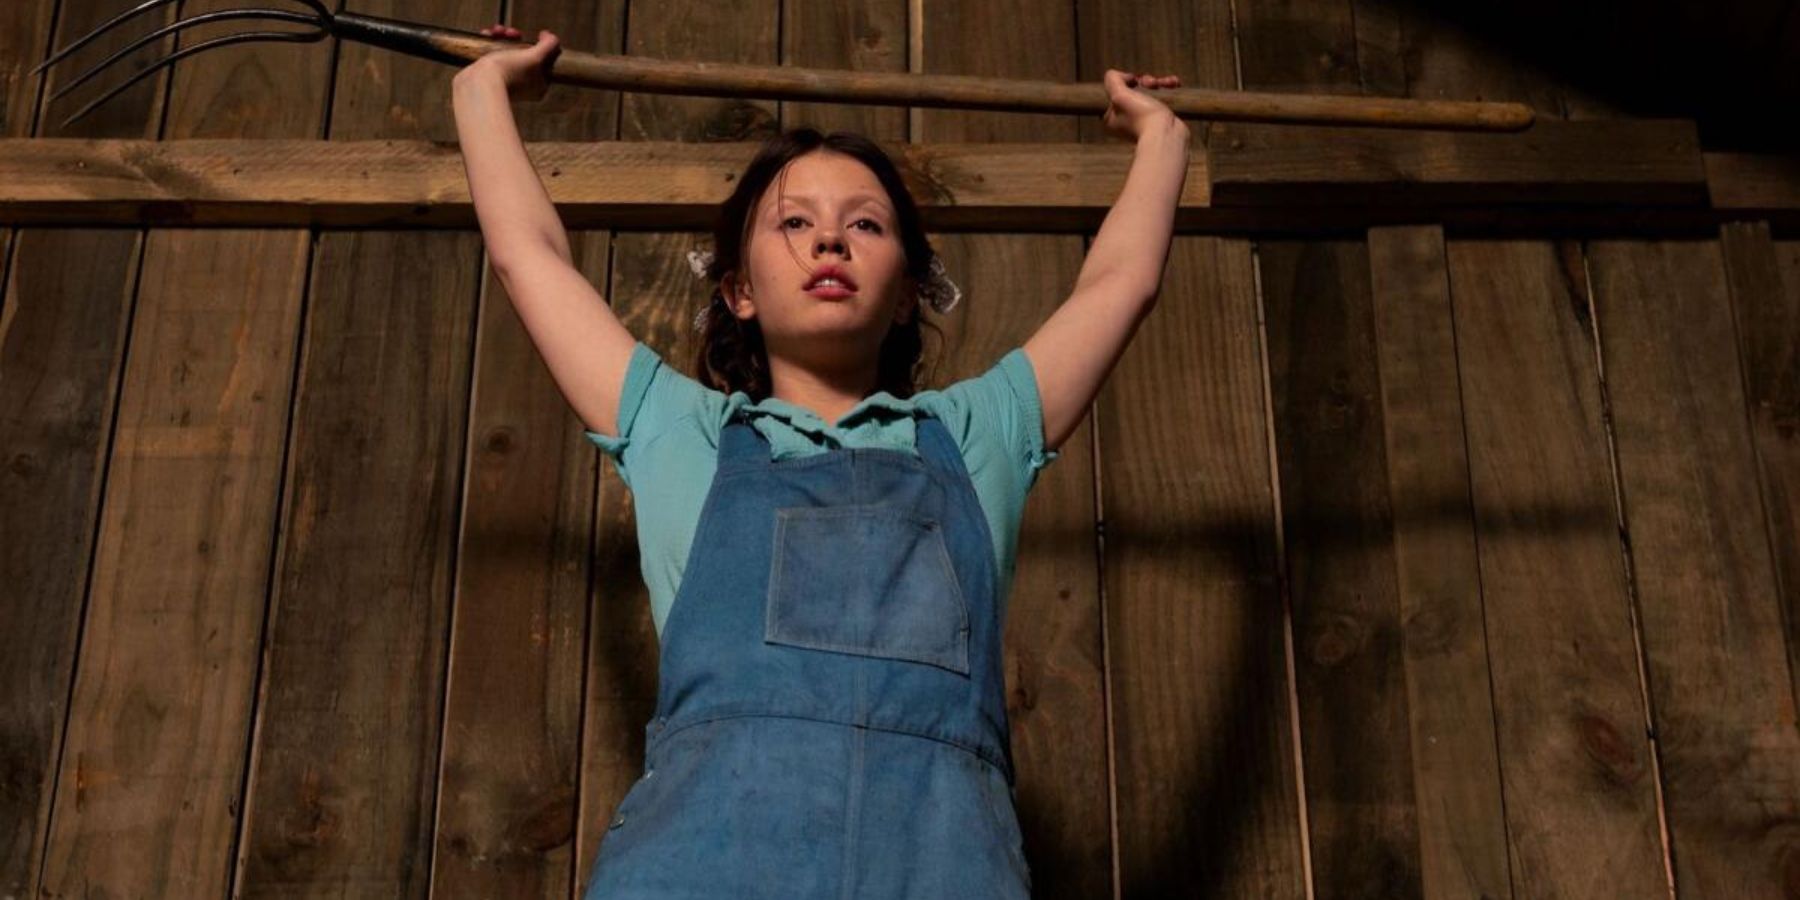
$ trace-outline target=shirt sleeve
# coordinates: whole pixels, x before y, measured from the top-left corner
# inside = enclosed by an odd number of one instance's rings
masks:
[[[1045,450],[1041,400],[1032,363],[1021,347],[1012,349],[984,374],[952,384],[942,391],[942,403],[936,404],[960,442],[966,457],[978,462],[997,455],[1008,462],[1022,490],[1033,486],[1038,472],[1060,456],[1060,451]]]
[[[1046,450],[1042,409],[1037,378],[1030,360],[1021,347],[1012,349],[996,366],[1002,374],[1011,393],[1015,415],[1010,417],[1010,424],[1016,433],[1010,438],[1015,453],[1021,454],[1032,477],[1060,455],[1060,451]]]
[[[634,347],[623,382],[618,413],[618,435],[610,436],[584,430],[585,437],[597,446],[613,461],[626,485],[634,490],[631,479],[633,464],[659,439],[672,431],[685,419],[694,418],[701,422],[712,422],[722,410],[725,398],[721,392],[707,388],[692,378],[668,365],[658,353],[640,340]]]

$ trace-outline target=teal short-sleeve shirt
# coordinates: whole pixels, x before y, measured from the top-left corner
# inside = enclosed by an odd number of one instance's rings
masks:
[[[733,413],[742,407],[752,425],[769,440],[774,460],[809,455],[838,447],[887,448],[917,454],[913,409],[923,409],[939,420],[958,445],[994,539],[998,598],[1005,603],[1012,580],[1018,534],[1027,495],[1039,471],[1060,455],[1044,449],[1042,413],[1035,372],[1022,348],[1014,348],[983,374],[901,400],[884,391],[866,397],[832,425],[808,409],[773,397],[755,403],[742,391],[725,395],[668,366],[659,354],[641,341],[634,347],[622,388],[616,437],[584,432],[612,461],[634,497],[642,576],[649,592],[653,622],[660,638],[690,554],[707,550],[693,545],[701,509],[715,473],[720,432]]]

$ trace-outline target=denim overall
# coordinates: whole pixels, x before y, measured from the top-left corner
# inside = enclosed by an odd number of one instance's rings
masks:
[[[887,448],[841,448],[777,461],[741,409],[722,429],[718,468],[701,512],[692,552],[663,632],[657,713],[646,726],[645,772],[621,800],[599,849],[586,900],[769,898],[787,900],[1028,898],[1030,881],[1013,803],[1014,773],[1004,701],[1000,610],[990,532],[959,451],[940,421],[915,411],[919,456]]]

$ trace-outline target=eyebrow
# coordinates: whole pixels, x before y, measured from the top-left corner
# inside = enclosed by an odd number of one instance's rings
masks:
[[[881,208],[885,211],[892,212],[889,204],[883,201],[879,197],[869,194],[859,194],[849,198],[860,203],[872,204]],[[785,194],[786,199],[798,202],[809,207],[817,207],[814,198],[809,195],[799,194]]]

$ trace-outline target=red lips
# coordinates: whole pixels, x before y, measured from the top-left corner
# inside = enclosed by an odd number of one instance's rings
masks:
[[[834,265],[826,265],[814,272],[811,279],[807,283],[804,289],[810,290],[822,280],[826,278],[834,278],[845,288],[852,291],[857,290],[857,284],[844,269]]]

